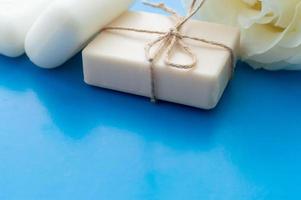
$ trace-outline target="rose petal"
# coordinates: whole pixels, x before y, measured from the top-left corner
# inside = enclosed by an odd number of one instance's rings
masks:
[[[296,47],[300,45],[301,43],[301,1],[296,8],[295,11],[295,15],[291,22],[291,23],[288,27],[287,33],[282,40],[280,44],[281,46],[289,48]]]

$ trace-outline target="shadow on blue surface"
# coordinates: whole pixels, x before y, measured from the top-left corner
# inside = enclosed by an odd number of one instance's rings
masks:
[[[242,123],[247,131],[251,124],[258,126],[254,131],[267,130],[289,131],[286,126],[292,123],[300,122],[299,116],[300,110],[299,101],[301,97],[300,87],[301,77],[301,72],[291,72],[287,71],[275,72],[270,72],[262,70],[255,71],[239,63],[237,72],[234,79],[230,84],[221,102],[217,108],[212,111],[208,111],[162,102],[154,106],[145,98],[88,86],[84,84],[83,79],[81,61],[81,55],[77,56],[61,67],[53,70],[44,70],[36,67],[25,57],[14,59],[1,57],[0,64],[0,73],[6,75],[1,77],[0,82],[1,87],[5,87],[17,91],[33,90],[41,100],[51,115],[54,121],[66,135],[75,138],[83,137],[88,132],[100,124],[109,125],[120,128],[126,128],[130,127],[131,131],[147,133],[153,136],[158,132],[166,134],[166,139],[170,141],[170,135],[182,137],[182,142],[186,141],[190,144],[200,140],[194,140],[201,135],[207,140],[221,125],[227,123],[232,124],[234,128],[242,128],[235,123]],[[281,124],[272,124],[273,120],[284,123],[285,127],[280,126],[281,130],[272,128]],[[284,115],[291,116],[289,120],[285,119]],[[189,132],[189,137],[184,133]]]
[[[147,98],[139,97],[89,86],[83,83],[83,79],[81,61],[81,56],[78,55],[63,66],[53,70],[46,70],[37,68],[24,57],[13,59],[1,57],[0,62],[0,74],[7,74],[0,79],[0,85],[5,88],[19,92],[31,90],[36,94],[51,116],[54,122],[62,131],[66,135],[74,139],[83,137],[94,128],[100,125],[111,126],[135,132],[141,132],[155,138],[158,132],[162,140],[162,132],[166,141],[170,143],[175,142],[187,142],[187,146],[195,145],[206,144],[218,123],[218,119],[216,114],[218,110],[212,112],[161,102],[157,105],[151,104]],[[202,140],[196,139],[201,136]]]
[[[62,67],[54,70],[45,70],[35,67],[25,56],[17,59],[11,59],[0,56],[0,89],[20,95],[29,91],[35,94],[55,125],[59,128],[64,136],[74,141],[80,141],[87,137],[97,127],[110,127],[139,135],[144,142],[151,143],[156,143],[172,149],[180,154],[176,159],[175,163],[171,162],[166,165],[173,177],[181,178],[177,174],[179,170],[192,169],[191,173],[199,173],[211,164],[217,167],[221,165],[222,172],[217,176],[200,174],[195,176],[204,178],[214,186],[220,179],[227,178],[229,173],[235,168],[239,169],[239,173],[244,175],[244,178],[231,177],[233,182],[227,182],[232,192],[241,192],[237,195],[251,195],[267,196],[272,200],[291,197],[295,197],[300,185],[298,179],[299,175],[294,178],[293,174],[298,174],[301,162],[298,156],[301,151],[300,141],[301,123],[300,115],[301,111],[300,103],[301,93],[300,86],[301,72],[269,72],[262,70],[255,71],[240,62],[235,75],[217,108],[211,111],[206,111],[164,102],[155,105],[150,103],[147,98],[140,97],[89,86],[83,82],[81,56],[77,55]],[[257,185],[255,189],[251,188],[242,191],[240,186],[239,181],[245,181],[245,179]],[[159,174],[149,174],[145,178],[150,185]],[[206,165],[200,167],[200,160],[202,154],[208,156]],[[23,119],[17,117],[7,126],[12,127]],[[117,162],[122,157],[113,158],[105,166],[111,167],[112,163]],[[233,168],[224,163],[226,158],[232,160]],[[211,151],[219,147],[222,151],[212,155]],[[11,112],[16,112],[10,109],[2,109],[0,113]],[[110,146],[113,152],[122,147],[116,146]],[[97,156],[105,156],[109,149],[103,149],[103,153]],[[123,136],[113,136],[114,140],[122,140]],[[202,195],[196,189],[191,195]],[[223,185],[222,194],[226,193],[227,187]],[[107,178],[107,174],[101,172],[99,176]],[[194,178],[185,176],[190,183]],[[148,158],[142,158],[142,161],[152,161]],[[278,180],[280,184],[274,184],[274,179]],[[184,162],[191,163],[186,166],[181,164]],[[130,140],[126,145],[133,145]],[[29,112],[28,117],[34,119]],[[194,156],[188,155],[194,151]],[[3,131],[7,127],[0,127]],[[154,156],[153,152],[147,156]],[[126,154],[127,159],[132,157]],[[181,154],[187,155],[181,158]],[[2,100],[7,97],[1,96]],[[47,134],[52,133],[46,130]],[[204,196],[213,194],[208,193]],[[197,183],[193,187],[197,187]]]
[[[226,122],[236,127],[238,122],[245,124],[248,129],[255,125],[260,129],[278,130],[271,126],[279,126],[282,130],[281,124],[277,124],[272,122],[281,122],[288,128],[294,128],[288,124],[299,122],[300,107],[298,103],[301,96],[300,86],[301,72],[291,72],[287,71],[277,72],[270,72],[262,70],[255,71],[239,63],[236,74],[217,108],[211,111],[202,110],[164,102],[155,105],[148,102],[146,98],[140,97],[88,86],[83,81],[81,58],[79,54],[62,67],[52,70],[37,69],[26,57],[15,59],[0,57],[0,74],[6,74],[0,78],[0,86],[20,92],[30,90],[34,92],[45,106],[55,122],[65,134],[75,138],[82,137],[91,129],[100,124],[109,125],[121,128],[129,128],[133,131],[147,133],[154,135],[158,132],[177,136],[192,140],[188,142],[196,142],[194,137],[198,137],[201,133],[206,139]],[[191,138],[187,138],[186,132],[190,133]],[[294,126],[296,130],[300,130],[299,126]],[[283,131],[288,130],[295,131],[292,129],[283,129]],[[283,118],[284,113],[287,117]]]

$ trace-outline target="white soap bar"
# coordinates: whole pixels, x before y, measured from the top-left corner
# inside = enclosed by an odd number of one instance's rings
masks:
[[[36,19],[41,13],[53,0],[0,0],[0,54],[12,57],[16,57],[22,55],[24,52],[24,43],[26,35],[29,29],[33,23]]]
[[[114,30],[107,30],[102,32],[84,49],[83,54],[84,80],[87,84],[134,94],[149,97],[151,96],[150,72],[150,65],[145,56],[144,48],[147,43],[155,39],[157,35]],[[196,66],[191,70],[181,70],[165,65],[163,55],[156,62],[154,67],[156,96],[159,99],[205,109],[210,109],[216,106],[231,76],[232,71],[231,62],[231,57],[229,51],[198,42],[185,40],[197,57],[198,61]],[[238,29],[227,26],[191,20],[183,27],[183,34],[206,39],[224,44],[232,48],[236,54],[239,44],[239,38],[240,34]],[[109,26],[134,27],[140,29],[163,31],[169,30],[173,23],[170,18],[160,15],[148,13],[137,13],[127,12]],[[175,52],[175,56],[180,63],[185,63],[189,62],[187,56]],[[174,52],[179,51],[178,46]]]
[[[133,0],[58,0],[49,6],[49,7],[38,19],[31,28],[26,38],[25,47],[26,52],[31,61],[37,65],[44,68],[52,68],[60,66],[83,48],[91,37],[92,37],[107,24],[124,12],[129,7]]]

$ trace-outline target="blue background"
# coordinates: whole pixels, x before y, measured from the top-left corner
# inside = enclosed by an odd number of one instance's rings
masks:
[[[236,73],[217,108],[211,111],[206,111],[164,102],[155,105],[150,103],[148,99],[93,87],[84,84],[82,71],[81,56],[77,55],[62,67],[54,70],[45,70],[35,67],[25,56],[15,59],[0,57],[0,200],[83,199],[129,200],[135,199],[156,200],[262,200],[280,200],[301,199],[301,172],[301,133],[301,90],[300,86],[301,72],[269,72],[262,70],[253,70],[243,63],[238,63]],[[170,5],[180,9],[180,2],[169,0]],[[137,3],[133,10],[149,10]]]

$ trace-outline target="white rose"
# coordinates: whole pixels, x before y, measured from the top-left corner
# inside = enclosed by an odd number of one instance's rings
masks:
[[[255,68],[264,68],[270,70],[288,69],[293,70],[301,69],[301,0],[207,0],[204,6],[199,12],[197,17],[201,19],[240,27],[242,36],[241,41],[241,50],[240,55],[241,59],[247,62]],[[191,0],[183,0],[186,5],[190,5]]]

